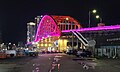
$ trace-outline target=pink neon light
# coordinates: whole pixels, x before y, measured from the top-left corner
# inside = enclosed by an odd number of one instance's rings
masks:
[[[37,31],[35,38],[34,42],[35,40],[35,42],[41,40],[42,38],[43,37],[46,38],[47,38],[43,33],[42,37],[41,37],[38,37],[40,33],[39,32],[42,25],[41,25],[44,20],[49,19],[50,19],[52,23],[50,24],[53,24],[55,26],[56,30],[56,32],[50,32],[50,36],[60,36],[60,32],[61,33],[57,26],[55,22],[50,16],[46,15],[41,19],[41,20],[38,26]],[[42,34],[42,33],[41,32],[41,34]]]
[[[38,32],[39,32],[41,24],[45,17],[45,15],[41,20],[38,26],[37,31],[35,38],[35,41],[37,41]]]
[[[32,44],[32,42],[28,42],[27,44]]]
[[[62,32],[66,32],[75,31],[81,31],[81,32],[86,31],[92,31],[103,30],[107,30],[120,29],[120,25],[112,25],[114,26],[109,26],[97,27],[85,28],[76,29],[76,30],[75,29],[71,30],[62,30]]]

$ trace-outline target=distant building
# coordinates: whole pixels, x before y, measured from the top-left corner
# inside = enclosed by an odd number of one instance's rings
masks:
[[[36,25],[34,22],[31,22],[27,23],[27,43],[28,43],[33,41],[35,37]]]
[[[39,16],[35,17],[35,21],[37,27],[38,26],[42,16]]]
[[[36,34],[37,29],[41,19],[42,19],[43,15],[35,17],[35,25],[36,23],[35,28],[36,28],[35,31]]]
[[[37,28],[41,19],[43,16],[42,14],[41,16],[39,16],[35,17],[35,21],[33,22],[31,22],[27,23],[27,43],[29,43],[33,41],[34,41],[35,37],[35,34],[37,30]]]
[[[35,17],[35,21],[37,27],[38,26],[40,21],[43,16],[42,15],[40,16]]]

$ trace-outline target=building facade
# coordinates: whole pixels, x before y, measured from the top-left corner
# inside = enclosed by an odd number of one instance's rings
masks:
[[[34,22],[31,22],[27,23],[27,43],[34,41],[35,37],[36,28],[36,24]]]

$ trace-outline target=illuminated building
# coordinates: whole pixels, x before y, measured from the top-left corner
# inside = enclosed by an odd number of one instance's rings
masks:
[[[29,22],[28,24],[27,22],[27,41],[28,43],[33,41],[35,38],[35,34],[36,26],[34,25],[37,25],[33,22]]]
[[[95,49],[97,47],[101,48],[102,46],[106,47],[105,46],[104,44],[106,44],[108,46],[112,45],[110,41],[113,40],[118,40],[119,42],[119,37],[120,36],[116,35],[117,36],[116,38],[114,34],[117,32],[119,35],[120,29],[120,25],[106,26],[104,25],[106,24],[99,24],[98,27],[84,28],[82,28],[82,27],[76,20],[69,16],[57,16],[53,15],[49,16],[50,15],[44,15],[40,20],[37,27],[37,31],[35,33],[35,39],[32,41],[37,42],[38,42],[39,45],[36,45],[40,47],[39,48],[46,50],[53,50],[51,49],[56,50],[54,49],[61,51],[62,51],[66,50],[68,46],[72,48],[73,49],[79,49],[77,48],[86,49],[90,49],[94,51],[93,49]],[[111,33],[112,35],[112,36],[110,35]],[[104,41],[105,43],[103,43]]]

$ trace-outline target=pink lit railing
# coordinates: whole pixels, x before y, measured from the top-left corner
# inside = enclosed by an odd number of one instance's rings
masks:
[[[66,32],[75,31],[82,31],[80,32],[87,31],[96,31],[103,30],[107,30],[120,29],[120,25],[114,25],[110,26],[105,26],[97,27],[85,28],[76,29],[70,30],[62,30],[62,32]]]

